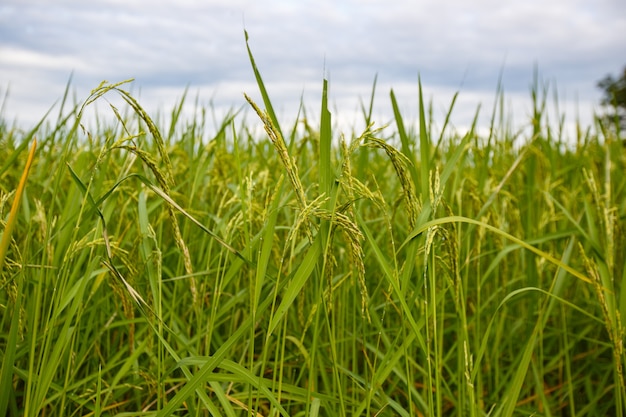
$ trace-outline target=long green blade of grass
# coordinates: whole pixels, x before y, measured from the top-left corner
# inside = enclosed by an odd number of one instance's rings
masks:
[[[249,46],[249,37],[247,31],[244,31],[246,46],[251,65],[264,103],[266,109],[272,122],[282,137],[283,137],[281,129],[266,88],[263,81],[259,70],[254,59],[252,52]]]
[[[591,279],[580,272],[565,264],[551,255],[539,249],[512,235],[484,222],[473,219],[460,216],[450,216],[436,219],[422,225],[413,231],[401,247],[407,244],[413,239],[426,231],[433,226],[449,223],[467,223],[476,225],[502,236],[539,256],[559,267],[565,270],[575,277],[587,283],[591,283]]]
[[[395,120],[402,147],[402,152],[411,163],[409,169],[413,182],[416,188],[420,184],[417,169],[417,163],[414,154],[414,149],[411,148],[412,142],[407,133],[404,125],[404,121],[402,116],[393,90],[390,91],[390,96]]]
[[[321,234],[318,234],[313,243],[308,250],[304,258],[295,272],[283,295],[282,300],[273,316],[268,329],[269,334],[273,333],[290,308],[303,287],[311,275],[321,254],[322,248]]]
[[[6,338],[6,346],[3,353],[2,364],[2,368],[0,374],[0,384],[3,388],[0,393],[0,415],[8,415],[7,410],[10,401],[15,395],[12,382],[14,364],[18,342],[18,337],[19,321],[22,304],[24,281],[23,277],[19,277],[17,287],[16,297],[11,316],[10,326],[10,330]]]
[[[425,117],[425,104],[423,98],[421,77],[418,77],[418,86],[419,90],[418,94],[419,98],[419,132],[420,154],[420,183],[421,187],[420,194],[422,198],[422,202],[425,206],[429,201],[429,182],[431,167],[431,154],[430,150],[431,146],[431,140]]]
[[[331,114],[328,108],[328,82],[325,78],[323,82],[321,115],[320,130],[319,168],[320,172],[320,178],[319,182],[320,190],[320,194],[325,195],[328,199],[331,195],[331,191],[334,181],[332,177],[331,154],[332,139],[331,124]],[[327,205],[327,209],[333,208]],[[329,199],[328,203],[332,203]]]

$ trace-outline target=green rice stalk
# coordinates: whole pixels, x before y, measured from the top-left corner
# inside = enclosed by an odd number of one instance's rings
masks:
[[[364,237],[356,223],[356,218],[353,205],[354,205],[356,188],[355,183],[358,182],[352,175],[352,169],[350,161],[351,152],[342,137],[341,143],[342,163],[342,168],[341,183],[345,185],[346,192],[349,203],[346,206],[346,220],[350,222],[353,233],[347,232],[351,250],[350,253],[350,262],[357,274],[357,281],[359,285],[361,298],[361,313],[364,314],[370,324],[371,318],[367,307],[369,298],[365,276],[364,256],[361,242]],[[358,145],[358,140],[350,147],[355,150]],[[370,191],[368,195],[373,195]],[[357,233],[354,233],[355,229]]]
[[[411,180],[410,169],[411,164],[407,157],[395,148],[379,138],[368,136],[367,141],[364,145],[368,147],[383,149],[388,156],[400,181],[407,208],[409,225],[410,229],[414,228],[417,222],[417,218],[420,210],[420,204],[415,192],[415,189]]]
[[[309,206],[298,172],[297,166],[294,160],[290,156],[281,133],[276,127],[269,114],[261,110],[248,95],[244,94],[245,98],[255,111],[263,123],[266,132],[274,147],[277,152],[280,159],[295,192],[297,202],[301,211],[305,212]],[[310,242],[313,240],[312,234],[307,224],[305,230]]]
[[[22,301],[23,295],[24,279],[17,280],[17,288],[15,292],[12,315],[10,313],[10,329],[6,336],[6,347],[3,352],[2,365],[0,372],[0,384],[3,388],[0,394],[0,414],[4,415],[8,415],[7,410],[10,400],[14,395],[13,383],[12,379],[14,374],[13,369],[15,365],[16,352],[21,338],[18,331],[21,327],[20,322],[20,316],[22,313]],[[9,317],[9,313],[5,314]]]
[[[332,222],[333,229],[337,227],[341,228],[348,243],[350,251],[350,259],[353,261],[361,294],[361,313],[368,321],[371,321],[367,307],[369,298],[365,277],[364,255],[361,243],[364,237],[362,233],[354,221],[348,216],[340,212],[331,212],[321,209],[317,209],[312,213],[317,217]]]
[[[624,338],[626,335],[626,330],[623,326],[619,309],[613,303],[609,303],[607,299],[614,299],[614,294],[610,293],[607,298],[607,292],[598,267],[592,260],[588,258],[581,244],[579,242],[579,251],[588,274],[592,279],[592,283],[601,308],[604,319],[604,323],[612,345],[613,357],[615,365],[616,381],[617,379],[615,398],[619,410],[621,404],[625,404],[626,398],[626,384],[624,378]]]
[[[111,85],[103,81],[99,87],[92,91],[90,98],[85,102],[84,107],[110,91],[116,91],[130,106],[146,125],[152,136],[155,141],[160,157],[164,164],[164,173],[154,164],[147,163],[153,173],[166,194],[170,194],[170,186],[173,185],[173,176],[172,165],[162,135],[152,119],[132,95],[126,91],[118,87],[126,82]],[[181,251],[183,256],[183,261],[187,275],[191,276],[191,284],[190,288],[192,295],[194,305],[198,305],[198,297],[196,280],[193,276],[193,271],[190,253],[181,233],[179,224],[172,207],[168,205],[167,212],[172,224],[175,242]],[[141,157],[146,157],[147,153],[142,153],[137,155]],[[123,122],[123,118],[116,114],[119,121]]]

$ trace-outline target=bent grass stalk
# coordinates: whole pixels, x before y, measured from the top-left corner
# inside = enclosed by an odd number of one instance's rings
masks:
[[[12,233],[16,225],[17,221],[18,212],[22,198],[22,195],[25,189],[27,178],[33,161],[37,143],[36,139],[33,140],[20,181],[14,195],[14,200],[3,232],[2,239],[0,239],[0,273],[2,272],[7,251],[11,241]]]

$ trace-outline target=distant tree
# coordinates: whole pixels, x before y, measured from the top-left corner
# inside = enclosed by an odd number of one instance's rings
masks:
[[[610,121],[614,120],[616,117],[619,121],[620,129],[623,134],[626,130],[626,68],[625,66],[622,73],[619,78],[614,78],[610,74],[606,76],[597,83],[598,88],[603,89],[603,96],[601,100],[601,104],[611,109],[605,116],[605,120]]]

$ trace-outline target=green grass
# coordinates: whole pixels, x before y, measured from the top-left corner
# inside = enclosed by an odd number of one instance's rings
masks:
[[[246,96],[250,108],[246,115],[233,112],[212,127],[205,117],[212,109],[200,109],[191,121],[181,118],[184,97],[166,121],[154,121],[121,84],[100,84],[81,106],[67,111],[66,94],[56,123],[24,132],[0,125],[0,234],[0,307],[1,363],[0,415],[42,415],[397,416],[625,415],[624,354],[625,277],[626,155],[614,130],[599,124],[583,130],[570,147],[547,120],[547,89],[537,86],[530,92],[534,110],[526,137],[510,129],[498,91],[488,138],[478,136],[473,127],[465,136],[444,129],[436,135],[419,87],[420,114],[414,129],[403,117],[392,90],[389,103],[396,124],[381,129],[372,124],[373,98],[362,106],[365,130],[351,135],[336,130],[328,106],[328,84],[324,80],[319,126],[301,115],[293,126],[281,126],[250,51],[263,105]],[[82,126],[83,115],[105,95],[119,95],[128,105],[127,115],[111,107],[116,123]],[[26,164],[35,135],[39,143],[29,171]],[[454,120],[455,95],[445,121]]]

